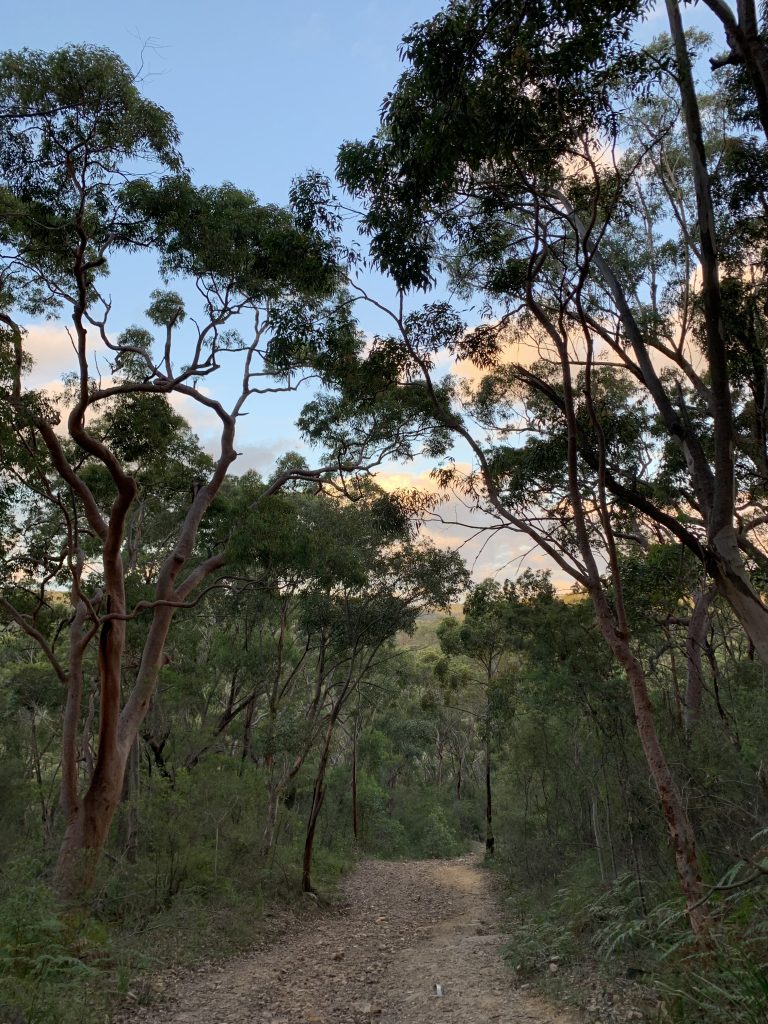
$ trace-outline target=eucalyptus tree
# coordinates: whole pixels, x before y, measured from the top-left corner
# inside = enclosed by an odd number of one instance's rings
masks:
[[[195,185],[181,162],[178,131],[171,115],[141,95],[133,72],[113,53],[99,47],[73,46],[48,54],[29,50],[0,57],[0,312],[4,543],[1,606],[6,618],[36,641],[65,690],[61,800],[67,824],[56,871],[61,894],[75,896],[88,889],[121,792],[126,761],[153,697],[173,616],[218,583],[227,558],[228,526],[210,513],[236,455],[235,427],[248,404],[264,392],[294,391],[307,376],[331,386],[362,344],[339,289],[340,277],[331,248],[318,232],[303,229],[289,210],[259,203],[253,195],[228,184],[215,188]],[[42,315],[70,318],[69,338],[61,343],[72,369],[62,396],[28,387],[24,318]],[[115,335],[108,286],[111,257],[127,258],[142,251],[159,259],[158,287],[147,298],[147,323]],[[287,467],[269,486],[274,492],[296,475],[314,481],[376,462],[393,438],[374,431],[347,448],[335,446],[321,469]],[[97,753],[83,786],[78,779],[78,737],[85,678],[94,662],[99,681]],[[214,456],[204,456],[178,426],[168,403],[173,398],[186,400],[218,422],[219,437]],[[172,502],[160,500],[142,466],[154,445],[179,485]],[[124,659],[128,625],[141,617],[147,627],[136,666]],[[69,611],[64,627],[46,628],[44,611],[61,592],[68,593]],[[240,383],[213,395],[213,378],[228,363]],[[170,286],[175,281],[195,298],[194,312]],[[40,527],[29,532],[30,515]]]
[[[634,535],[647,542],[645,525],[629,520],[619,502],[613,502],[605,483],[609,452],[629,475],[643,451],[646,420],[626,398],[633,386],[610,366],[598,366],[591,359],[582,373],[573,373],[569,355],[573,338],[555,330],[553,338],[560,365],[543,362],[535,370],[550,389],[543,398],[538,390],[521,387],[514,372],[502,366],[487,375],[478,392],[462,404],[455,382],[434,370],[439,353],[465,353],[466,334],[461,320],[444,304],[435,304],[408,314],[397,308],[391,313],[397,333],[374,339],[369,357],[371,392],[357,415],[372,415],[385,378],[390,391],[400,393],[400,411],[405,417],[429,404],[439,425],[465,442],[477,464],[468,473],[452,462],[436,471],[440,485],[460,490],[464,498],[494,520],[492,528],[525,533],[591,597],[603,637],[625,673],[633,701],[638,732],[668,828],[678,874],[692,926],[702,936],[708,932],[709,924],[692,823],[659,739],[645,670],[632,634],[624,598],[621,569],[622,538]],[[341,417],[358,396],[346,396],[337,405]],[[524,443],[508,441],[511,433],[524,435]],[[582,457],[583,448],[591,448],[592,457]],[[432,506],[435,497],[427,496],[424,503]]]
[[[414,402],[431,403],[436,419],[470,448],[477,468],[462,480],[457,467],[441,473],[504,525],[527,534],[592,596],[602,633],[629,678],[638,728],[667,822],[692,923],[701,932],[708,928],[693,831],[655,730],[647,683],[622,597],[621,546],[673,539],[690,550],[733,609],[763,662],[768,664],[768,612],[760,589],[765,566],[765,406],[764,313],[757,300],[762,287],[760,198],[752,202],[746,183],[761,180],[764,152],[744,131],[724,128],[726,114],[753,124],[756,100],[748,89],[721,91],[705,124],[691,70],[690,39],[682,32],[677,5],[668,4],[672,38],[640,51],[630,39],[643,5],[528,5],[487,0],[458,0],[405,36],[403,51],[409,65],[384,103],[381,131],[368,143],[346,143],[339,156],[340,180],[363,205],[362,225],[375,263],[392,277],[399,294],[391,309],[392,335],[374,342],[374,370],[389,364],[390,378]],[[445,302],[406,313],[407,292],[431,286],[442,269],[464,297],[481,296],[486,321],[472,331]],[[439,373],[438,356],[446,352],[490,372],[474,391]],[[515,344],[539,353],[538,363],[515,356]],[[714,178],[707,147],[724,155]],[[736,244],[716,235],[735,225]],[[741,281],[744,255],[750,255],[750,278]]]
[[[630,4],[586,10],[577,5],[532,13],[523,4],[474,1],[452,3],[432,20],[414,27],[403,44],[410,65],[385,103],[381,133],[371,142],[345,144],[340,154],[340,178],[365,204],[364,222],[374,256],[401,287],[428,286],[437,261],[457,269],[469,289],[482,287],[502,338],[489,327],[474,336],[477,359],[493,361],[513,313],[524,307],[537,324],[533,345],[549,340],[561,314],[568,322],[576,360],[592,345],[603,349],[634,378],[677,454],[693,519],[681,520],[660,497],[605,467],[606,490],[663,526],[693,551],[739,618],[763,661],[768,661],[768,615],[754,570],[765,571],[764,535],[765,417],[752,392],[765,393],[762,311],[743,279],[745,256],[759,292],[763,146],[749,134],[757,103],[749,88],[722,90],[718,102],[705,98],[710,124],[701,112],[691,71],[690,41],[681,31],[677,4],[668,4],[673,40],[639,51],[628,35],[643,7]],[[743,370],[751,356],[749,381],[736,365],[736,352]],[[633,105],[633,93],[642,88],[643,98]]]
[[[264,675],[258,709],[262,718],[254,749],[265,767],[268,802],[265,826],[265,851],[269,854],[274,843],[280,801],[315,749],[320,751],[308,842],[310,859],[314,830],[323,800],[325,770],[338,720],[360,685],[360,680],[376,669],[380,644],[410,623],[411,606],[426,602],[429,591],[412,589],[399,618],[393,618],[409,578],[394,571],[409,550],[412,558],[435,559],[433,592],[454,594],[466,580],[466,571],[459,560],[415,544],[415,526],[399,502],[365,479],[348,485],[346,494],[327,494],[299,483],[294,491],[272,496],[259,509],[273,527],[232,538],[242,566],[271,593],[275,606],[273,615],[274,653]]]
[[[324,629],[328,638],[328,677],[323,710],[324,735],[320,744],[304,847],[302,884],[305,891],[311,891],[311,866],[315,834],[325,795],[325,780],[335,729],[351,698],[360,691],[367,679],[385,662],[398,655],[392,643],[399,632],[413,632],[419,614],[428,609],[448,607],[468,585],[469,573],[457,552],[439,550],[430,543],[405,536],[398,542],[390,535],[384,545],[374,534],[360,547],[359,574],[356,580],[343,579],[335,586],[316,596],[311,616]]]

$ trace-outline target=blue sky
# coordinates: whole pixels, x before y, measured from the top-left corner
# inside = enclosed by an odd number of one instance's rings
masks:
[[[27,5],[17,3],[13,14],[5,19],[3,45],[7,49],[26,47],[49,49],[77,41],[109,46],[136,68],[145,42],[145,93],[173,113],[182,131],[184,156],[197,178],[214,184],[226,179],[254,190],[263,200],[285,202],[291,177],[312,165],[332,172],[339,143],[345,138],[369,136],[375,129],[379,104],[398,73],[397,45],[410,24],[428,17],[439,7],[435,0],[325,0],[285,0],[281,2],[229,0],[113,3],[82,0],[76,6],[40,0]]]
[[[139,2],[124,4],[86,0],[73,8],[44,0],[24,7],[19,3],[5,26],[3,47],[50,50],[71,43],[85,42],[107,46],[121,55],[134,68],[144,65],[142,91],[173,114],[182,133],[182,154],[197,183],[217,184],[227,180],[256,193],[260,200],[285,204],[292,178],[313,166],[333,174],[337,149],[344,139],[370,136],[376,129],[380,102],[399,74],[398,43],[410,24],[430,16],[437,8],[436,0],[380,0],[376,2],[289,0],[282,2],[223,0],[218,3]],[[141,320],[150,290],[158,284],[153,261],[132,256],[114,260],[109,288],[114,300],[112,319],[114,331]],[[302,400],[278,397],[261,402],[242,423],[241,437],[262,451],[255,461],[266,461],[271,450],[297,438],[292,425]],[[204,422],[193,424],[204,432]]]
[[[54,0],[36,0],[26,5],[17,2],[3,21],[3,47],[52,49],[75,41],[110,46],[133,67],[138,67],[143,49],[147,76],[142,89],[174,114],[183,134],[183,154],[198,179],[213,183],[226,179],[254,190],[263,200],[285,202],[291,177],[312,165],[332,172],[339,143],[345,138],[366,137],[375,130],[379,105],[400,71],[397,46],[410,25],[434,14],[441,5],[438,0],[256,0],[219,0],[215,3],[198,0],[137,0],[127,3],[87,0],[68,6]],[[709,26],[712,16],[699,5],[686,11],[688,23]],[[662,9],[640,31],[647,38],[666,27]]]

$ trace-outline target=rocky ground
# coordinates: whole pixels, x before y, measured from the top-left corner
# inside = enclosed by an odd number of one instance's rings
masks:
[[[498,953],[503,940],[499,911],[490,888],[490,874],[482,870],[475,856],[446,861],[394,862],[364,861],[348,879],[340,906],[315,912],[278,929],[269,944],[227,964],[164,978],[162,994],[148,1006],[139,1006],[135,993],[118,1024],[245,1024],[469,1024],[576,1024],[577,1018],[555,1009],[514,986],[514,976]]]

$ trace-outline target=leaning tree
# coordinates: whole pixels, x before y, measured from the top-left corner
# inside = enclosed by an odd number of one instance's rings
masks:
[[[25,50],[0,57],[0,418],[3,536],[0,608],[7,621],[36,641],[65,691],[61,799],[67,823],[57,866],[57,889],[67,897],[88,891],[120,797],[126,762],[153,697],[173,616],[223,581],[230,530],[226,518],[210,514],[236,455],[235,424],[261,394],[294,391],[308,378],[332,387],[362,344],[344,299],[333,251],[318,232],[301,227],[290,210],[259,203],[252,194],[227,184],[214,188],[194,185],[179,156],[177,130],[171,115],[141,95],[136,77],[117,55],[99,47],[73,46],[48,54]],[[30,387],[26,320],[42,316],[70,320],[59,354],[71,365],[62,390]],[[392,432],[372,431],[328,452],[328,463],[317,469],[291,462],[270,482],[270,493],[294,477],[318,481],[374,463],[397,443]],[[122,287],[129,289],[133,262],[149,253],[159,261],[157,286],[147,298],[147,323],[115,332],[110,283],[118,273]],[[81,780],[79,751],[84,688],[91,672],[98,676],[96,760]],[[214,455],[205,455],[172,410],[183,399],[219,424]],[[138,656],[126,661],[127,626],[139,618],[145,627]]]
[[[623,597],[622,546],[672,540],[688,548],[739,619],[761,661],[768,662],[768,613],[762,593],[765,570],[765,347],[763,186],[766,146],[749,132],[760,120],[750,53],[733,51],[738,77],[702,104],[677,4],[668,3],[671,37],[642,50],[631,40],[643,3],[525,5],[512,0],[455,0],[431,20],[412,29],[402,47],[409,64],[384,104],[381,131],[367,143],[346,143],[338,157],[341,182],[363,204],[362,223],[374,262],[392,278],[399,292],[391,311],[392,334],[374,339],[368,363],[373,378],[384,375],[415,408],[427,401],[437,421],[471,451],[475,468],[463,481],[455,467],[441,474],[505,527],[525,533],[590,594],[603,635],[628,678],[640,737],[663,807],[692,924],[704,933],[708,926],[693,829],[655,728],[645,674]],[[442,271],[466,299],[480,298],[485,322],[471,332],[447,302],[409,310],[409,292],[432,287]],[[462,387],[439,370],[446,355],[470,360],[486,377],[479,387]],[[301,189],[305,202],[334,207],[329,193],[310,179]],[[520,358],[526,347],[540,358]]]

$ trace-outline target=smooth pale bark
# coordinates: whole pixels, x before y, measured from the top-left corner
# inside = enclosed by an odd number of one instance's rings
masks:
[[[712,66],[716,68],[729,64],[744,65],[753,88],[758,116],[764,132],[768,137],[768,48],[764,39],[760,32],[759,19],[754,0],[738,0],[735,14],[725,0],[704,0],[705,5],[718,17],[724,27],[727,41],[731,49],[725,59],[711,60]]]
[[[707,356],[711,369],[710,398],[715,425],[716,457],[711,465],[700,439],[669,397],[650,357],[650,351],[621,284],[599,248],[590,250],[589,261],[603,281],[615,305],[636,363],[636,372],[651,396],[662,420],[684,457],[697,503],[706,527],[706,542],[702,545],[661,509],[656,508],[641,495],[626,488],[606,470],[605,479],[607,490],[666,527],[698,557],[721,595],[732,608],[762,663],[768,667],[768,608],[746,570],[734,519],[734,447],[732,409],[726,357],[727,348],[722,333],[720,310],[720,286],[710,198],[702,145],[692,146],[692,158],[697,169],[697,198],[705,218],[706,242],[702,249],[703,296],[707,313],[706,324]],[[590,244],[587,229],[565,197],[557,195],[557,201],[584,246]],[[576,423],[574,437],[579,440],[579,432]],[[694,117],[691,130],[695,132],[697,121]],[[691,103],[691,88],[685,93]],[[589,462],[589,451],[581,453]],[[668,4],[677,11],[673,0]]]
[[[561,363],[565,420],[567,428],[567,466],[569,495],[572,507],[575,537],[589,582],[588,588],[601,633],[626,675],[633,704],[636,726],[648,767],[659,797],[673,849],[678,879],[685,899],[686,909],[692,930],[704,943],[709,939],[710,919],[704,896],[694,832],[658,737],[644,669],[631,647],[629,625],[624,604],[622,579],[611,518],[606,498],[605,445],[601,425],[592,401],[589,366],[584,390],[588,411],[599,442],[600,452],[597,479],[597,510],[604,537],[613,589],[613,610],[608,602],[587,526],[588,520],[583,501],[578,466],[578,427],[571,369],[567,343],[529,293],[529,303],[534,314],[556,344]]]
[[[745,569],[734,522],[735,474],[733,411],[728,364],[727,343],[723,328],[720,274],[715,220],[701,119],[691,63],[679,8],[675,0],[665,0],[677,65],[677,79],[683,112],[696,199],[706,351],[710,380],[710,402],[714,428],[712,499],[705,516],[709,554],[708,570],[722,594],[734,610],[764,664],[768,664],[768,610]],[[750,34],[761,51],[761,69],[754,79],[768,85],[765,45],[757,36],[757,26],[754,10],[749,0],[740,1],[740,13],[750,24],[754,21]]]
[[[409,341],[407,329],[401,324],[402,335],[412,357],[421,370],[436,418],[448,428],[465,439],[477,459],[489,503],[501,519],[529,536],[576,580],[587,588],[593,603],[600,631],[625,673],[633,703],[636,726],[646,760],[657,791],[673,848],[677,875],[683,893],[692,930],[704,943],[709,939],[710,919],[704,896],[694,832],[659,741],[643,667],[632,651],[622,594],[621,578],[610,516],[605,494],[607,477],[604,438],[589,393],[589,377],[584,383],[590,413],[601,447],[597,472],[599,516],[608,550],[618,624],[603,588],[603,572],[597,563],[583,500],[579,470],[579,432],[568,344],[537,301],[530,280],[526,296],[528,309],[554,343],[562,369],[561,406],[567,430],[566,471],[575,543],[581,557],[580,565],[573,557],[566,558],[536,526],[506,509],[484,447],[457,416],[447,415],[431,381],[430,368]]]

